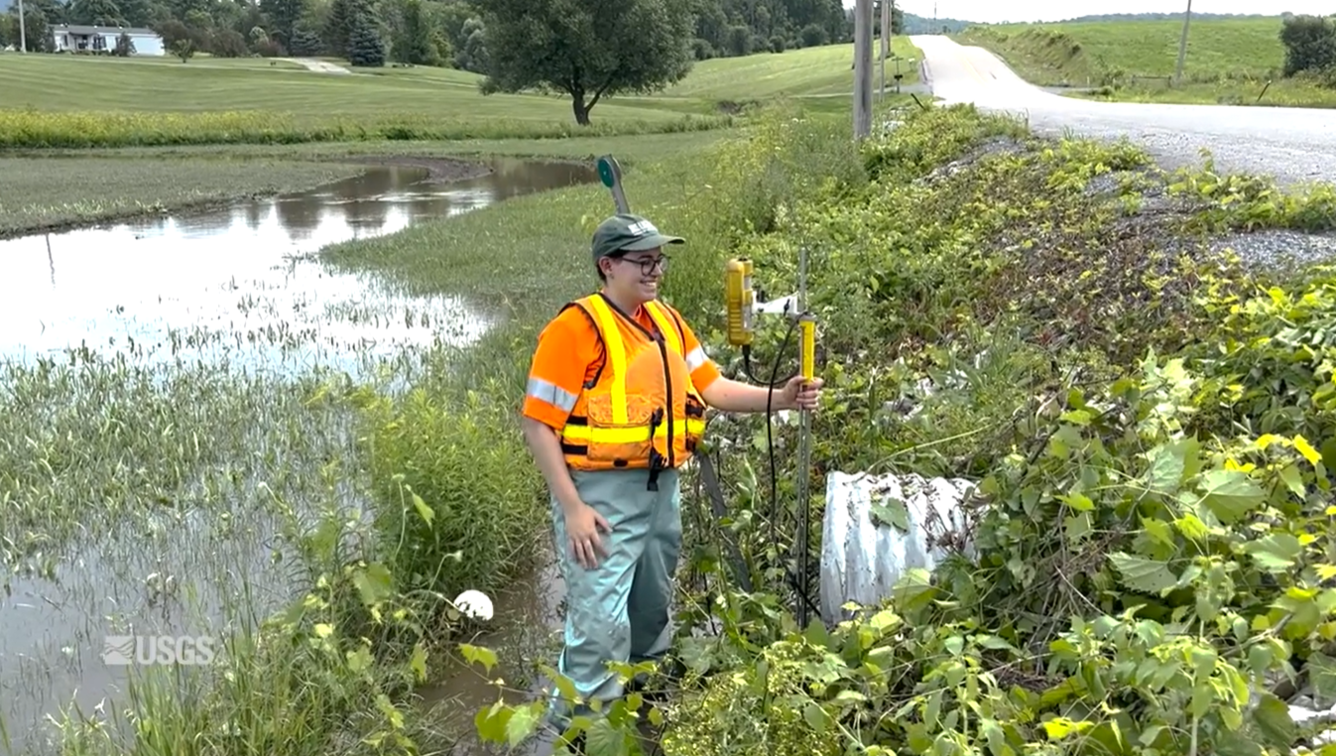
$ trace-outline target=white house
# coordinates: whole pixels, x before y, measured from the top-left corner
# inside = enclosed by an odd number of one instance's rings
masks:
[[[117,40],[122,33],[127,34],[133,43],[135,55],[161,56],[165,55],[164,44],[160,35],[150,29],[76,25],[57,25],[52,28],[56,52],[111,52],[115,50]]]

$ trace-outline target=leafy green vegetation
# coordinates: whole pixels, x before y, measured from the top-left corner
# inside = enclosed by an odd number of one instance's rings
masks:
[[[1182,83],[1172,84],[1182,26],[1182,20],[1143,20],[973,26],[953,36],[959,43],[985,47],[1006,61],[1022,78],[1041,86],[1094,88],[1095,92],[1078,95],[1104,99],[1169,102],[1278,105],[1313,107],[1336,107],[1336,93],[1312,75],[1289,78],[1285,69],[1287,50],[1281,39],[1281,17],[1194,19],[1191,25]]]
[[[489,62],[483,92],[517,92],[533,88],[563,92],[570,98],[576,123],[587,126],[591,110],[604,96],[653,91],[681,80],[689,71],[694,58],[684,42],[692,34],[695,18],[690,0],[658,0],[652,5],[634,0],[617,6],[576,6],[539,0],[476,0],[487,33]]]
[[[796,244],[812,249],[811,301],[820,319],[830,402],[816,420],[819,459],[811,490],[823,490],[820,470],[872,469],[977,480],[964,531],[936,534],[954,553],[937,571],[907,570],[889,598],[834,628],[795,626],[782,568],[795,525],[791,461],[781,455],[779,544],[769,535],[769,500],[754,452],[724,455],[730,517],[714,527],[694,513],[696,557],[687,573],[675,661],[683,671],[668,703],[653,706],[634,694],[585,723],[592,754],[625,753],[641,718],[662,724],[665,754],[981,751],[1282,753],[1304,729],[1291,722],[1281,695],[1313,683],[1323,697],[1335,629],[1327,542],[1332,371],[1330,267],[1283,279],[1247,274],[1235,254],[1208,251],[1211,233],[1262,225],[1308,228],[1334,197],[1329,189],[1291,200],[1254,179],[1217,177],[1209,167],[1164,174],[1131,144],[1036,140],[1011,122],[954,107],[909,115],[904,125],[850,153],[839,141],[818,139],[822,125],[776,119],[745,143],[719,144],[708,184],[733,190],[708,199],[737,232],[699,261],[717,271],[727,255],[747,254],[767,292],[792,288]],[[491,740],[513,742],[533,725],[540,706],[496,704],[480,714],[479,730]],[[693,279],[669,292],[702,325],[723,360],[714,286],[695,296]],[[744,594],[717,550],[724,534],[738,545],[758,592]],[[762,426],[733,421],[712,432],[714,446],[747,450]],[[691,204],[647,209],[666,226],[690,221]],[[777,443],[791,449],[793,428],[780,424]],[[938,388],[927,395],[911,390],[926,379]],[[494,659],[474,647],[469,654],[485,665]]]
[[[689,536],[671,698],[633,716],[645,699],[633,694],[589,725],[590,754],[632,753],[637,718],[661,727],[666,754],[1021,753],[1284,753],[1304,732],[1285,711],[1286,686],[1329,696],[1336,604],[1329,547],[1336,270],[1316,267],[1295,278],[1247,273],[1234,254],[1209,252],[1205,240],[1228,229],[1325,227],[1336,199],[1329,187],[1290,197],[1258,178],[1218,176],[1211,165],[1164,175],[1133,145],[1034,138],[1019,124],[962,107],[900,113],[901,123],[856,146],[847,123],[789,102],[754,114],[742,134],[666,135],[634,153],[631,141],[555,140],[549,148],[566,155],[628,154],[627,190],[634,208],[687,239],[664,289],[731,373],[740,367],[721,336],[722,263],[749,255],[765,292],[792,290],[797,246],[807,245],[828,402],[816,417],[815,492],[827,471],[868,469],[977,480],[965,532],[939,534],[958,551],[936,571],[908,570],[888,600],[833,628],[796,626],[784,567],[796,527],[792,424],[776,420],[778,516],[771,522],[764,424],[754,419],[711,422],[730,516],[717,521],[701,495],[685,497]],[[462,737],[420,708],[416,692],[464,663],[505,681],[471,724],[488,741],[518,740],[537,723],[538,708],[522,701],[535,661],[497,646],[451,604],[464,587],[492,592],[528,576],[545,536],[540,482],[517,438],[515,413],[534,333],[560,304],[592,287],[587,235],[610,208],[605,189],[582,185],[323,251],[337,268],[373,273],[408,293],[472,295],[500,324],[467,349],[439,345],[366,360],[366,382],[318,370],[296,380],[230,365],[95,359],[82,352],[3,369],[5,459],[0,552],[13,575],[53,574],[52,550],[107,539],[117,522],[154,534],[164,519],[197,515],[224,532],[270,532],[292,599],[270,609],[238,587],[223,660],[210,668],[136,668],[112,726],[71,713],[59,721],[65,753],[439,753]],[[338,156],[359,145],[211,147],[199,154]],[[722,537],[736,544],[756,590],[746,594],[719,555]],[[476,141],[451,148],[531,154],[548,144]],[[777,322],[762,329],[757,359],[773,360],[783,335]],[[104,156],[174,152],[99,150]]]

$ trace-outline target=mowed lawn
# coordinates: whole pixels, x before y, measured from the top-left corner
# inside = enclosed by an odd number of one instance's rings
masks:
[[[719,58],[697,62],[688,76],[662,93],[664,97],[690,97],[740,102],[782,96],[808,96],[853,93],[853,76],[854,48],[853,44],[839,44],[773,54],[759,54],[738,58]],[[918,83],[918,63],[921,54],[905,36],[892,38],[892,52],[901,57],[902,85]],[[889,58],[886,63],[888,83],[895,70],[895,63]],[[880,68],[874,60],[874,80]],[[874,58],[880,44],[874,39]]]
[[[564,96],[528,94],[482,96],[478,91],[479,75],[463,71],[427,67],[358,69],[349,76],[314,72],[287,61],[236,60],[205,58],[183,63],[173,58],[100,58],[57,55],[0,55],[0,81],[5,81],[1,108],[53,111],[129,111],[186,112],[258,110],[318,118],[335,116],[383,119],[400,113],[418,118],[566,121],[572,118],[569,99]],[[603,99],[592,113],[595,120],[664,120],[680,118],[683,113],[718,113],[718,103],[767,99],[777,96],[829,95],[852,91],[852,45],[848,44],[697,62],[687,77],[658,96]],[[896,51],[916,62],[902,65],[906,84],[917,80],[917,52],[907,40],[897,39]]]
[[[4,81],[3,107],[47,111],[130,111],[185,112],[258,110],[321,119],[332,116],[382,118],[404,113],[418,118],[475,119],[498,118],[547,121],[571,118],[570,101],[556,96],[498,94],[484,97],[477,90],[477,75],[461,71],[423,67],[361,71],[346,75],[315,72],[290,64],[256,66],[254,60],[205,59],[185,63],[173,58],[122,58],[57,55],[0,55],[0,80]],[[680,114],[604,104],[596,111],[602,119],[676,119]]]

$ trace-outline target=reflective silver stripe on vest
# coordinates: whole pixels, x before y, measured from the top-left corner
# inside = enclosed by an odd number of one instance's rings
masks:
[[[698,368],[705,364],[709,359],[702,346],[698,346],[687,354],[685,358],[689,371],[693,372]]]
[[[526,394],[531,397],[545,401],[567,412],[573,411],[578,397],[548,381],[536,378],[530,378],[527,383]]]

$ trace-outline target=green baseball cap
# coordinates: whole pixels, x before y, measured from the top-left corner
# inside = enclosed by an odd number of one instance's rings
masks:
[[[592,252],[595,263],[602,257],[611,256],[624,251],[631,252],[649,250],[669,244],[684,244],[684,238],[662,234],[650,221],[640,216],[629,214],[618,214],[605,219],[595,231],[592,241]]]

